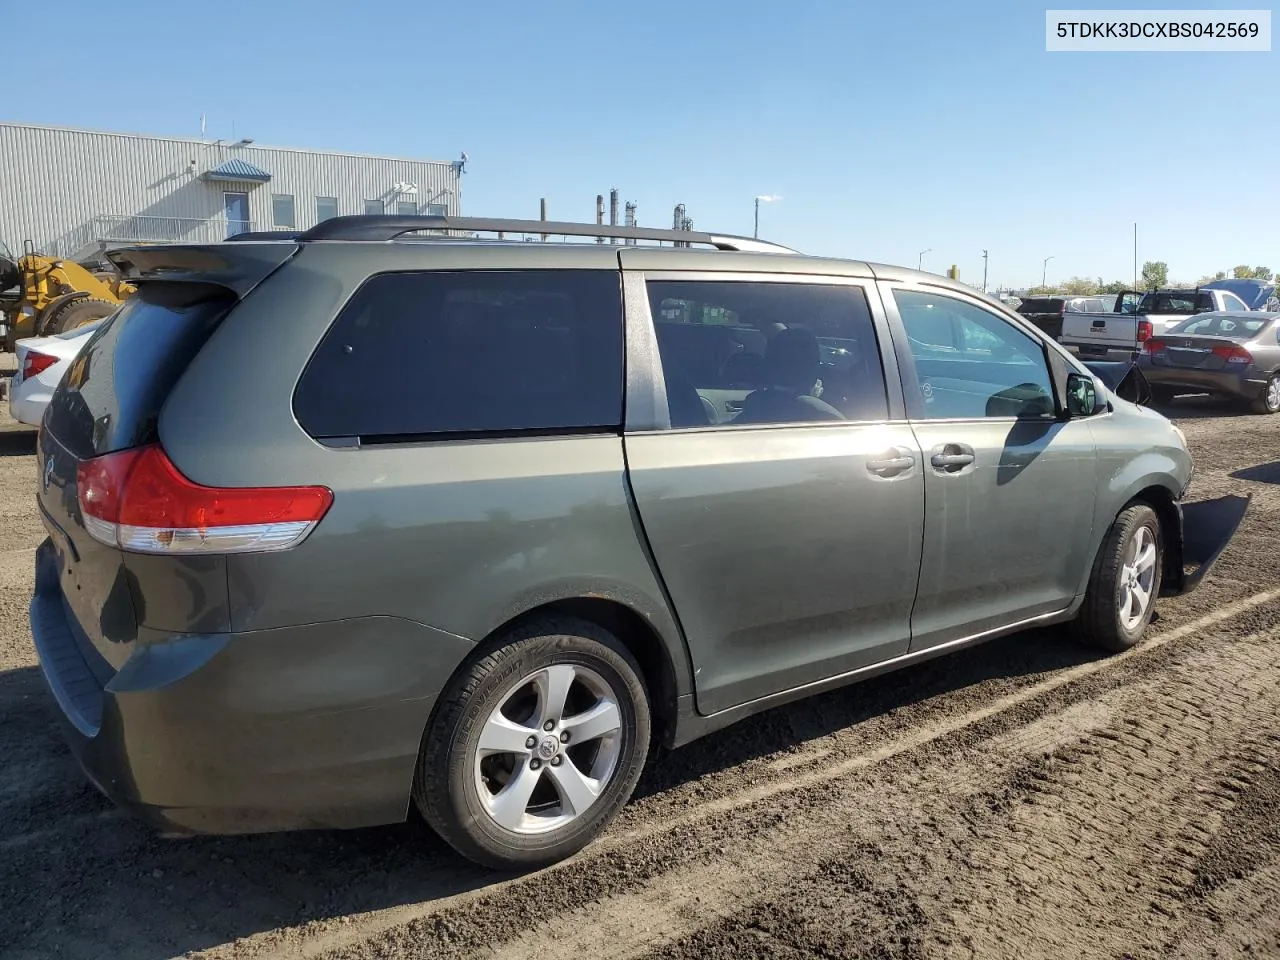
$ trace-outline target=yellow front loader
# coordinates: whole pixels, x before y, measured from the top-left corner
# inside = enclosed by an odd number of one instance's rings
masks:
[[[0,242],[0,346],[11,353],[17,339],[60,333],[110,315],[134,292],[135,288],[110,271],[95,272],[74,261],[37,254],[28,240],[21,258],[14,257]]]

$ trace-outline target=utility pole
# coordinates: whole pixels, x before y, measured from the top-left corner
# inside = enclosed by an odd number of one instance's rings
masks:
[[[1134,290],[1138,289],[1139,276],[1138,261],[1138,244],[1137,221],[1134,224],[1134,256],[1133,260],[1134,282]]]
[[[983,294],[987,293],[988,289],[988,285],[987,281],[988,275],[988,251],[984,248],[982,255],[984,264],[983,277]]]

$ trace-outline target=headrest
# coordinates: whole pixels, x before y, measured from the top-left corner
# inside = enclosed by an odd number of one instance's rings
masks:
[[[808,393],[817,381],[821,362],[820,348],[816,337],[807,329],[791,327],[775,335],[767,345],[765,359],[766,386],[785,389],[798,393]]]

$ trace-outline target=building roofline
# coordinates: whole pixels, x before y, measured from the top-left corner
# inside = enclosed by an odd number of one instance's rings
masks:
[[[125,139],[147,140],[187,144],[206,147],[221,143],[232,147],[234,140],[189,138],[103,130],[59,125],[0,120],[0,128],[21,128],[117,137]],[[255,142],[239,148],[247,151],[256,150],[266,150],[379,160],[406,163],[433,164],[452,166],[454,161],[426,159],[310,148],[279,146],[260,144]]]

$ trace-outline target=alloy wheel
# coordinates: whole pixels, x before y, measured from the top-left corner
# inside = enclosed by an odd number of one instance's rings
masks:
[[[599,674],[583,665],[563,663],[540,669],[507,689],[483,725],[474,759],[474,785],[485,812],[503,829],[522,835],[536,835],[561,828],[581,816],[596,802],[616,772],[622,745],[622,718],[617,695]]]
[[[1149,526],[1144,525],[1137,528],[1126,552],[1126,561],[1121,565],[1118,604],[1120,617],[1125,629],[1131,631],[1137,628],[1150,608],[1154,596],[1157,553],[1155,538]]]

